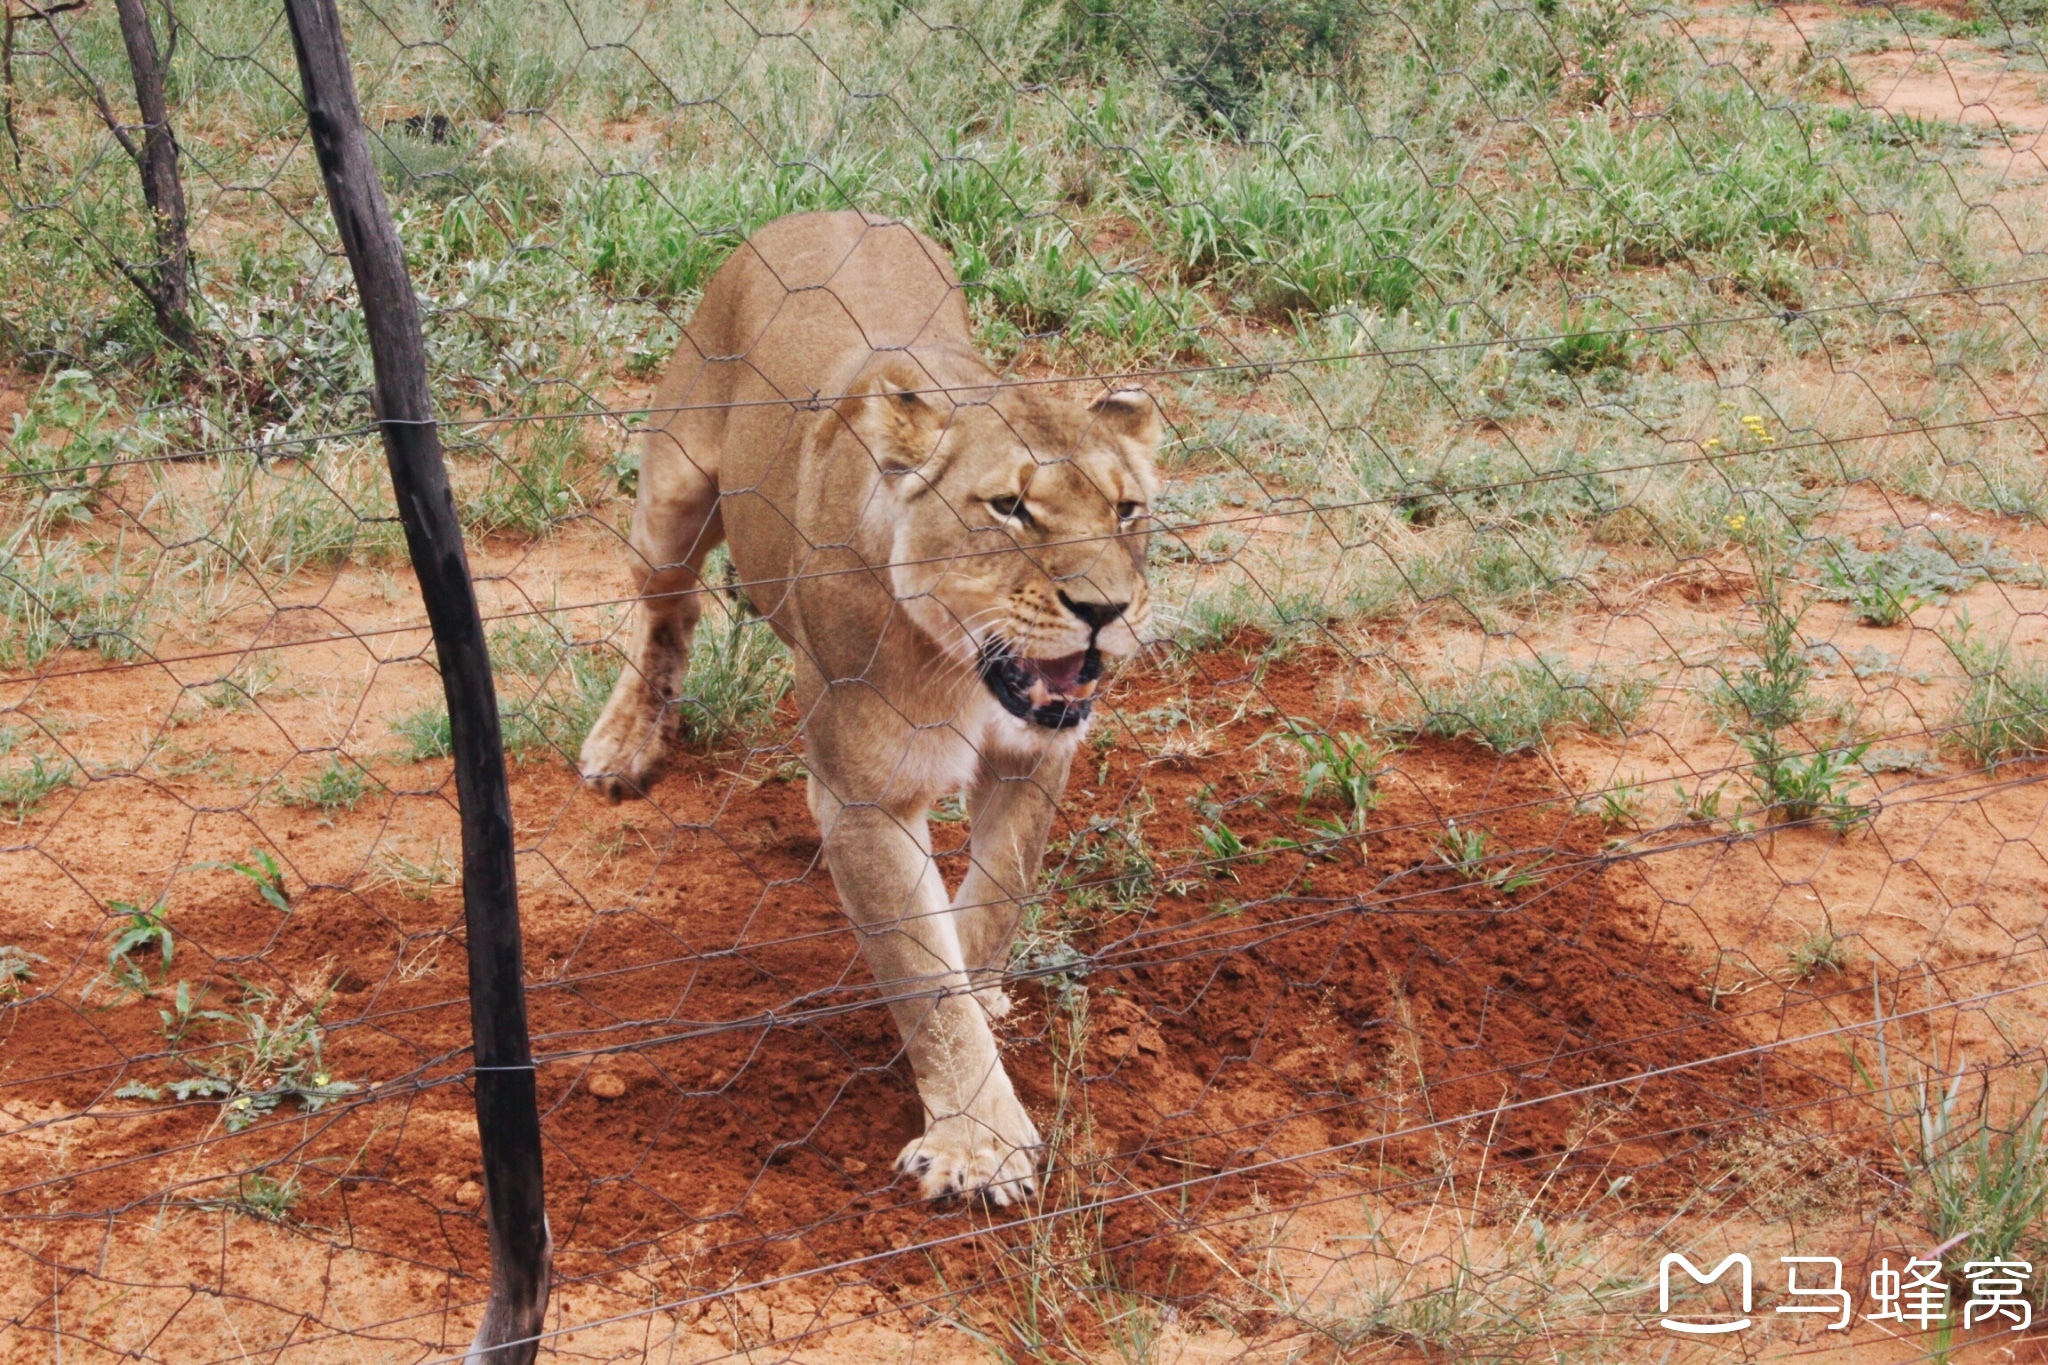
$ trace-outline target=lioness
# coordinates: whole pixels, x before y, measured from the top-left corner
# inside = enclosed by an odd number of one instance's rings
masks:
[[[1143,526],[1156,488],[1157,411],[1142,390],[1105,391],[1083,404],[1039,386],[1003,386],[973,350],[962,288],[939,245],[900,223],[844,212],[785,217],[762,228],[715,273],[656,396],[659,419],[645,433],[631,543],[645,569],[622,676],[581,752],[581,774],[613,799],[644,792],[663,762],[700,603],[704,557],[723,539],[755,605],[792,650],[813,809],[830,871],[911,1058],[927,1126],[896,1158],[929,1198],[975,1190],[1003,1205],[1034,1190],[1039,1135],[1002,1066],[989,1021],[1009,1009],[1000,983],[1022,902],[1034,890],[1053,813],[1107,656],[1133,652],[1149,619]],[[926,813],[940,796],[965,791],[971,818],[971,868],[951,902],[932,859]]]

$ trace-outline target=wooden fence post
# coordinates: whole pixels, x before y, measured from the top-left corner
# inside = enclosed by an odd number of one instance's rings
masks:
[[[407,542],[431,624],[448,705],[460,815],[476,1102],[485,1178],[492,1279],[488,1307],[467,1358],[490,1365],[524,1365],[535,1358],[550,1288],[551,1244],[545,1215],[541,1142],[525,1003],[511,814],[498,711],[487,648],[431,404],[418,306],[398,237],[369,151],[335,0],[286,0],[311,137],[334,218],[359,290],[375,369],[374,411],[381,431]]]

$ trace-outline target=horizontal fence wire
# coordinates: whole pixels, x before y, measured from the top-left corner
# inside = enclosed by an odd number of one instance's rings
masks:
[[[587,6],[376,2],[341,7],[371,145],[420,300],[431,390],[491,652],[508,763],[555,1280],[537,1350],[544,1359],[1704,1359],[1719,1352],[1907,1361],[2023,1346],[2048,1295],[2042,754],[2048,753],[2042,13],[2015,0],[1921,7],[1197,0]],[[161,64],[161,123],[121,5],[11,3],[0,53],[0,955],[0,1356],[27,1360],[462,1359],[491,1288],[448,712],[382,459],[365,322],[323,198],[284,13],[192,0],[140,7]],[[1799,1314],[1781,1256],[1833,1258],[1851,1318]],[[1945,1317],[1881,1319],[1883,1273],[1935,1261]],[[1756,1302],[1673,1271],[1752,1258]],[[779,242],[805,230],[845,262],[817,277]],[[1987,1263],[2030,1269],[2004,1300],[1984,1288]],[[833,344],[821,298],[866,332]]]

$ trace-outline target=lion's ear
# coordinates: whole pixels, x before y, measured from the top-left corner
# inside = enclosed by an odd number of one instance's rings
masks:
[[[1157,448],[1162,432],[1157,401],[1143,388],[1122,388],[1103,394],[1088,404],[1088,409],[1099,424],[1150,449]]]
[[[903,360],[891,360],[861,376],[836,406],[840,416],[885,473],[904,473],[922,466],[935,451],[944,434],[945,421],[929,390],[935,386],[921,368]]]

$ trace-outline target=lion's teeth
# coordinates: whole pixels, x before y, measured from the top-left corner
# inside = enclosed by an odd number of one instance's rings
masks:
[[[1049,705],[1054,695],[1046,683],[1042,680],[1034,679],[1031,684],[1028,695],[1031,702],[1034,707]]]
[[[1097,680],[1090,680],[1079,685],[1070,695],[1076,700],[1086,700],[1093,696],[1097,688]]]

